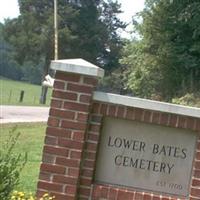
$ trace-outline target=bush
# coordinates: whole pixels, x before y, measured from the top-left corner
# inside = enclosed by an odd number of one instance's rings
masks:
[[[178,98],[176,98],[172,99],[172,103],[179,104],[187,106],[191,106],[200,107],[200,94],[188,93],[183,96]]]
[[[25,165],[27,161],[27,153],[23,154],[25,155],[20,154],[16,155],[14,151],[15,146],[16,148],[17,141],[20,135],[20,133],[15,134],[17,128],[13,128],[9,133],[9,137],[5,142],[1,141],[3,144],[0,145],[0,194],[0,199],[3,200],[9,200],[11,196],[11,194],[15,187],[19,182],[19,176],[21,171]]]

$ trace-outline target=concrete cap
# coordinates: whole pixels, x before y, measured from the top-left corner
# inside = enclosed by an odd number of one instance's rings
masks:
[[[93,96],[93,100],[112,104],[122,105],[130,107],[134,107],[144,109],[156,111],[169,113],[187,116],[193,117],[200,118],[200,108],[192,107],[185,106],[168,103],[150,100],[133,97],[118,95],[109,93],[99,92],[94,92]]]
[[[78,58],[79,59],[73,59],[55,60],[51,61],[50,69],[51,67],[51,69],[65,72],[81,74],[91,76],[99,77],[103,77],[104,75],[104,70],[100,68],[95,65],[88,62],[82,59]]]

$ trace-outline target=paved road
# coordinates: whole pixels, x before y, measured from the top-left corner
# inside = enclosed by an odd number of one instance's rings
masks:
[[[6,123],[25,122],[43,122],[47,121],[49,112],[49,108],[47,107],[39,107],[21,106],[8,106],[0,105],[0,124],[2,123]]]

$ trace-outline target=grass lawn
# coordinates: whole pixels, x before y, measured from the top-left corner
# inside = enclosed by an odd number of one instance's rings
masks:
[[[23,123],[17,125],[17,129],[15,133],[13,134],[21,133],[17,143],[16,149],[15,150],[16,154],[27,152],[28,154],[28,160],[21,174],[20,175],[20,183],[16,190],[21,191],[27,192],[31,192],[35,193],[38,179],[39,169],[41,160],[43,144],[44,142],[44,138],[46,126],[46,124],[40,123]],[[2,143],[9,135],[9,131],[13,129],[12,128],[16,126],[16,124],[6,124],[2,125],[1,123],[0,132],[0,148]]]
[[[22,105],[37,106],[41,106],[41,104],[39,104],[39,100],[41,91],[41,86],[18,81],[14,81],[9,79],[4,78],[0,76],[0,104],[3,105]],[[47,100],[46,104],[47,106],[50,104],[50,100],[51,94],[52,89],[48,89]],[[20,103],[19,100],[20,96],[20,92],[23,90],[24,92],[24,98],[23,102]]]

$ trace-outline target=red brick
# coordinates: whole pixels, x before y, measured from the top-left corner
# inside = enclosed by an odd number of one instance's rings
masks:
[[[108,116],[115,116],[116,115],[117,107],[118,106],[110,105],[109,104],[108,111]]]
[[[75,151],[71,150],[70,153],[70,158],[75,159],[81,159],[82,153],[81,151]]]
[[[46,136],[45,137],[45,144],[54,145],[58,144],[57,143],[57,138],[56,137]]]
[[[151,122],[152,114],[154,114],[150,111],[145,110],[144,115],[144,122],[150,123]]]
[[[88,114],[82,113],[78,113],[77,116],[77,120],[80,121],[87,122],[88,120]]]
[[[99,132],[100,130],[100,125],[90,124],[89,129],[90,131],[95,132]]]
[[[41,180],[48,181],[48,183],[51,179],[51,174],[50,173],[40,172],[39,176],[39,180]]]
[[[97,144],[88,142],[86,144],[86,149],[90,151],[96,151],[97,147]]]
[[[200,139],[197,145],[197,150],[200,150]]]
[[[62,139],[58,139],[58,145],[63,146],[61,147],[66,147],[70,149],[73,149],[82,150],[83,146],[83,143],[78,141],[64,139],[60,138]]]
[[[55,156],[53,155],[51,155],[44,153],[43,152],[42,161],[44,163],[54,164],[55,162]]]
[[[55,80],[54,83],[53,88],[58,89],[62,89],[63,90],[65,86],[65,83],[57,80]]]
[[[38,188],[43,189],[50,191],[62,192],[63,188],[63,185],[61,184],[52,183],[40,181],[38,183]]]
[[[85,103],[90,103],[92,96],[90,95],[80,95],[80,100],[79,98],[80,102]]]
[[[89,77],[84,77],[84,82],[83,80],[84,83],[89,85],[96,86],[98,82],[98,79]]]
[[[68,81],[75,82],[79,82],[80,78],[80,75],[69,73],[65,73],[57,71],[55,77],[55,79]]]
[[[186,124],[186,128],[193,130],[194,130],[195,120],[194,118],[188,117],[187,116]]]
[[[54,99],[52,99],[51,102],[50,107],[53,108],[61,108],[62,104],[63,101]]]
[[[81,177],[80,180],[80,185],[89,186],[91,186],[92,182],[92,179],[90,178]]]
[[[81,200],[88,200],[88,197],[84,196],[81,195],[79,198]]]
[[[121,118],[123,118],[125,113],[125,107],[119,106],[117,112],[117,116]]]
[[[177,126],[178,118],[176,115],[170,115],[169,124],[169,126],[176,127]]]
[[[84,112],[88,112],[89,108],[89,106],[84,104],[77,103],[71,102],[64,102],[64,108],[67,109],[71,110]]]
[[[68,194],[76,194],[77,188],[75,185],[67,185],[65,189],[65,192]]]
[[[90,133],[88,135],[88,140],[98,142],[99,136],[99,135],[94,134]]]
[[[37,198],[41,198],[46,192],[45,190],[41,190],[38,188],[37,187],[36,196]]]
[[[106,198],[108,197],[108,187],[102,187],[101,190],[101,197]]]
[[[68,83],[67,88],[68,90],[76,92],[84,93],[91,94],[93,91],[93,87],[89,86],[81,85],[80,84]]]
[[[134,108],[128,108],[130,107],[127,108],[126,117],[127,119],[131,119],[131,120],[135,119],[135,117]]]
[[[179,116],[178,127],[182,128],[186,128],[186,126],[187,118],[182,116]]]
[[[80,161],[78,160],[65,158],[63,157],[57,157],[56,160],[56,164],[65,166],[70,167],[79,167],[80,163]]]
[[[42,163],[40,169],[42,169],[40,170],[44,172],[55,173],[60,174],[64,174],[66,169],[64,168],[66,167],[61,166],[48,164],[44,163]]]
[[[152,200],[160,200],[160,197],[156,196],[153,196]]]
[[[132,200],[133,198],[133,193],[123,191],[119,190],[117,198],[117,200],[126,200],[124,199],[128,200]]]
[[[89,168],[94,168],[95,162],[90,160],[84,160],[84,165],[83,163],[84,167]]]
[[[101,187],[94,185],[92,195],[92,199],[97,200],[95,199],[101,196]]]
[[[160,113],[156,112],[153,112],[152,121],[152,123],[159,124],[160,122]]]
[[[118,193],[116,189],[110,188],[109,192],[108,197],[109,200],[116,200],[117,193]]]
[[[82,177],[83,176],[90,177],[92,178],[93,174],[93,170],[87,169],[83,169],[81,172]]]
[[[195,169],[200,170],[200,161],[196,161],[195,164]]]
[[[84,156],[86,159],[95,160],[96,154],[97,153],[90,152],[86,152],[85,151]]]
[[[77,94],[76,93],[66,92],[55,90],[54,90],[52,96],[55,98],[64,99],[71,100],[75,100],[73,101],[77,100]]]
[[[195,197],[200,197],[200,189],[198,189],[192,188],[191,191],[191,195]]]
[[[71,194],[66,194],[56,193],[52,192],[51,195],[54,196],[55,196],[55,200],[74,200],[76,198],[75,195]]]
[[[88,188],[80,188],[79,191],[80,194],[86,196],[88,196],[89,198],[90,193],[90,189]]]
[[[200,131],[200,119],[196,119],[196,126],[195,130]]]
[[[92,113],[94,113],[99,114],[100,110],[100,104],[98,103],[93,103],[92,108]]]
[[[200,187],[200,180],[198,179],[193,179],[192,182],[192,186],[198,187],[199,185]]]
[[[57,183],[61,183],[75,185],[77,184],[78,179],[73,177],[64,176],[58,175],[54,175],[53,178],[53,182]]]
[[[195,178],[200,178],[200,170],[194,170],[194,174]]]
[[[196,160],[200,160],[200,152],[199,150],[196,154]]]
[[[48,119],[48,123],[47,121],[48,126],[56,127],[60,126],[59,125],[60,120],[56,118],[49,117]]]
[[[46,134],[52,136],[62,137],[67,138],[71,138],[71,136],[72,132],[69,130],[64,129],[62,128],[48,127],[47,128]]]
[[[144,194],[143,200],[151,200],[151,194]]]
[[[199,197],[195,198],[196,197],[190,197],[190,199],[188,200],[199,200]]]
[[[73,134],[73,140],[83,141],[84,140],[85,132],[83,131],[74,131]]]
[[[171,198],[169,197],[162,197],[162,200],[171,200]]]
[[[134,198],[138,200],[143,200],[143,194],[138,192],[137,192],[136,191],[135,196]]]
[[[63,120],[61,124],[61,127],[64,128],[72,129],[79,130],[86,130],[87,124],[85,123],[75,122],[71,121]]]
[[[135,110],[135,119],[139,121],[142,121],[143,115],[144,110],[137,108],[133,109]]]
[[[106,115],[107,111],[107,107],[109,107],[105,104],[101,104],[100,113],[101,114]]]
[[[51,108],[50,111],[50,115],[55,117],[59,117],[63,119],[74,119],[75,115],[75,112],[71,111],[61,110]]]
[[[97,123],[101,123],[102,121],[102,116],[92,115],[91,117],[91,121]]]
[[[68,171],[68,175],[70,176],[79,177],[79,168],[69,168]]]
[[[161,113],[160,116],[160,124],[162,125],[166,125],[164,126],[168,125],[169,121],[169,114],[165,113]]]
[[[59,147],[57,147],[45,145],[44,148],[44,152],[47,153],[55,155],[66,156],[67,158],[69,154],[69,150],[65,148]]]

